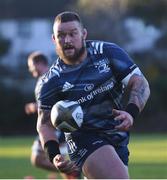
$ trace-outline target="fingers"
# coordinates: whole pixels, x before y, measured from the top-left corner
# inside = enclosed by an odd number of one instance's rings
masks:
[[[65,158],[60,154],[57,154],[54,159],[56,162],[63,161],[64,161]]]
[[[114,127],[116,128],[116,129],[124,131],[128,131],[130,129],[131,125],[129,122],[130,121],[124,120],[126,121],[122,121],[122,123]]]
[[[115,109],[113,109],[112,112],[113,115],[116,116],[120,114],[120,111]]]
[[[26,114],[32,114],[37,112],[37,108],[36,103],[32,103],[34,102],[30,103],[27,103],[25,106],[25,110]]]
[[[61,172],[63,172],[67,174],[71,174],[73,172],[79,171],[78,167],[72,162],[70,161],[68,161],[66,165],[66,166],[61,169]]]
[[[78,167],[76,166],[74,162],[71,161],[66,159],[61,155],[59,154],[60,155],[56,155],[56,156],[53,161],[53,162],[57,169],[64,173],[69,174],[75,171],[79,171]]]
[[[122,113],[124,112],[119,110],[113,109],[113,111],[112,112],[115,117],[114,120],[124,120],[126,118],[126,114]]]
[[[120,124],[114,127],[117,129],[123,131],[128,131],[130,129],[133,124],[133,118],[130,114],[125,111],[124,111],[113,109],[113,115],[115,116],[114,120],[121,120],[121,124]]]
[[[53,162],[57,169],[62,168],[66,165],[67,162],[66,162],[64,157],[62,155],[58,154],[58,156],[57,154],[53,160]]]

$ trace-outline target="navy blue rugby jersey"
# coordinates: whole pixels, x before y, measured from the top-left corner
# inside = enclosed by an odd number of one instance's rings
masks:
[[[121,81],[130,73],[137,67],[124,50],[115,44],[101,41],[87,41],[86,45],[88,53],[87,57],[81,64],[77,65],[70,65],[64,64],[60,58],[57,59],[48,72],[41,80],[38,84],[38,91],[36,95],[39,108],[47,110],[50,110],[54,104],[58,101],[63,100],[69,100],[76,101],[82,106],[84,113],[84,122],[82,128],[88,129],[92,129],[106,130],[110,129],[113,130],[117,122],[112,115],[112,108],[122,109],[122,105],[121,103],[123,92],[123,85]]]

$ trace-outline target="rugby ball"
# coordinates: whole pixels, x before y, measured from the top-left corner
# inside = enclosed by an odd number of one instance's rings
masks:
[[[64,101],[59,101],[52,107],[51,112],[51,121],[53,126],[58,129],[64,132],[71,132],[75,131],[80,128],[83,122],[83,111],[81,106],[76,101],[62,100]]]

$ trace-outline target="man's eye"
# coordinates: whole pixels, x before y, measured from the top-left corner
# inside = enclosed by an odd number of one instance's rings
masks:
[[[77,32],[73,32],[72,31],[71,36],[73,36],[77,35]]]
[[[58,38],[62,38],[66,35],[63,34],[58,34]]]

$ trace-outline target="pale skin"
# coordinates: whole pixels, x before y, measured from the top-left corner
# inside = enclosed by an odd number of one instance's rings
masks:
[[[26,114],[31,115],[29,114],[33,114],[37,112],[37,104],[34,102],[29,102],[31,103],[26,103],[25,108],[25,110]]]
[[[30,74],[35,78],[38,78],[39,77],[46,72],[47,72],[48,68],[48,66],[43,64],[44,63],[34,63],[33,59],[29,58],[28,59],[27,63]],[[37,112],[37,106],[36,102],[29,102],[31,103],[27,103],[25,106],[25,110],[26,114],[31,115],[29,114],[33,114]]]
[[[105,145],[98,149],[89,156],[86,160],[82,168],[83,175],[89,178],[94,179],[99,178],[103,179],[107,178],[114,179],[128,179],[129,177],[128,173],[128,169],[123,163],[111,145]],[[54,29],[53,40],[57,48],[57,52],[62,59],[66,64],[77,64],[81,62],[86,58],[87,54],[86,50],[78,57],[72,60],[77,49],[82,48],[82,40],[84,41],[86,39],[87,33],[86,29],[82,28],[77,21],[72,21],[64,23],[54,23]],[[140,111],[144,108],[150,93],[149,86],[147,81],[143,75],[132,75],[127,85],[127,87],[130,91],[129,99],[128,103],[133,103],[137,105]],[[50,122],[50,111],[42,110],[38,110],[38,123],[37,128],[40,135],[41,141],[44,147],[44,143],[50,140],[56,140],[53,135],[54,129]],[[123,120],[123,122],[118,126],[115,127],[122,131],[128,131],[133,125],[133,118],[128,112],[114,109],[113,113],[115,116],[115,120]],[[66,159],[58,153],[55,157],[53,161],[54,165],[62,172],[68,173],[72,171],[78,170],[74,163]],[[62,50],[65,44],[71,45],[71,49]]]

